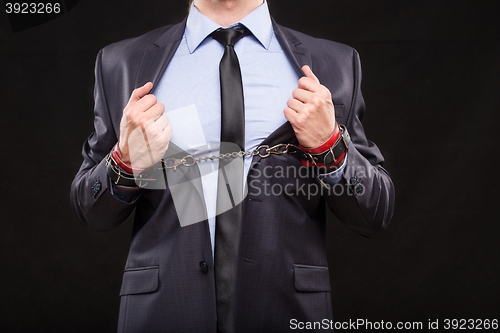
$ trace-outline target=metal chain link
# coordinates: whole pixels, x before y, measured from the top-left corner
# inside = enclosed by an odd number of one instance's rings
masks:
[[[242,151],[209,156],[205,157],[195,158],[191,155],[187,155],[184,157],[179,159],[179,158],[172,157],[160,160],[162,165],[161,169],[168,169],[173,168],[175,171],[178,166],[182,165],[187,167],[192,166],[198,162],[228,158],[247,157],[260,156],[258,157],[264,158],[268,157],[272,154],[282,155],[288,153],[295,153],[295,151],[291,151],[289,147],[296,147],[291,144],[277,144],[277,145],[270,147],[267,145],[262,145],[252,150],[248,151]]]

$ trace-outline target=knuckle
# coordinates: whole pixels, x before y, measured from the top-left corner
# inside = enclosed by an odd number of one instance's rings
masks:
[[[326,97],[324,98],[331,99],[331,93],[329,89],[323,86],[321,87],[323,87],[322,91],[324,96]]]
[[[298,117],[295,122],[295,125],[301,128],[305,125],[305,121],[304,117]]]
[[[149,119],[146,115],[142,114],[144,115],[142,115],[138,117],[139,121],[138,121],[140,126],[144,126]]]
[[[325,105],[332,109],[333,111],[334,109],[334,105],[332,100],[331,99],[327,99],[325,102]]]
[[[312,113],[313,113],[316,108],[314,105],[308,104],[304,109],[303,115],[307,117],[308,116]]]
[[[147,102],[152,104],[156,104],[157,102],[157,98],[153,94],[149,94],[143,97],[143,99]]]
[[[161,141],[163,144],[167,144],[170,140],[171,135],[170,134],[169,132],[162,132],[161,137]]]
[[[165,108],[164,104],[160,103],[158,103],[155,105],[158,109],[158,111],[161,111],[163,113],[165,109]]]
[[[128,116],[130,123],[131,123],[135,126],[138,126],[139,124],[139,117],[136,112],[130,112]]]
[[[158,117],[157,122],[157,123],[162,124],[161,129],[164,130],[165,130],[168,125],[168,117],[164,114],[162,114]]]
[[[138,109],[135,109],[131,116],[134,122],[139,123],[141,122],[144,115],[144,112]]]
[[[168,142],[171,140],[172,134],[172,128],[169,124],[166,131],[164,131],[165,133],[167,143]]]
[[[130,117],[130,113],[126,111],[126,110],[125,108],[122,114],[121,121],[128,121]]]
[[[147,95],[150,96],[152,102],[156,104],[157,102],[157,97],[155,95],[151,94]]]
[[[312,99],[311,101],[313,105],[317,108],[323,105],[322,100],[322,99],[315,95]]]

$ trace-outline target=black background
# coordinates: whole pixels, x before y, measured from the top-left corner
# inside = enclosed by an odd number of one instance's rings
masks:
[[[339,321],[362,318],[373,321],[420,321],[427,325],[428,320],[483,318],[499,319],[499,234],[500,230],[498,132],[500,57],[498,0],[429,0],[411,1],[389,0],[271,0],[271,12],[278,23],[312,35],[350,44],[359,51],[363,66],[363,93],[368,107],[364,123],[367,136],[381,148],[397,190],[396,212],[389,229],[372,238],[364,238],[350,231],[332,217],[327,236],[331,275],[334,316]],[[46,24],[16,33],[12,32],[5,12],[0,12],[0,77],[1,143],[0,325],[3,332],[112,332],[116,330],[121,279],[130,240],[131,222],[106,233],[93,232],[80,226],[69,205],[70,184],[81,163],[81,146],[93,129],[93,68],[97,52],[109,43],[135,36],[164,25],[181,21],[186,13],[186,2],[182,0],[83,0],[68,13]]]

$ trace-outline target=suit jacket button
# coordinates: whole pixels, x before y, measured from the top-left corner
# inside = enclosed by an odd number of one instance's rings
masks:
[[[102,185],[100,181],[96,181],[93,185],[91,189],[91,194],[92,198],[96,198],[98,193],[99,193],[102,187]]]
[[[365,190],[363,185],[360,183],[359,183],[354,186],[354,192],[356,196],[361,195],[363,194]]]
[[[202,272],[207,273],[208,273],[209,267],[208,269],[208,265],[205,261],[201,261],[199,264],[202,271]]]

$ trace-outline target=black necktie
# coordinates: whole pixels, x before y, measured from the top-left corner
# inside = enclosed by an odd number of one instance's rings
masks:
[[[219,176],[217,200],[217,212],[215,236],[215,251],[214,256],[217,311],[217,330],[223,333],[234,332],[235,289],[241,219],[241,203],[243,192],[243,166],[242,157],[239,162],[229,159],[219,159]],[[247,32],[243,29],[219,29],[212,33],[212,37],[222,44],[225,49],[220,65],[221,111],[221,141],[220,150],[221,154],[245,150],[245,137],[244,106],[242,80],[238,58],[234,50],[234,46]]]

